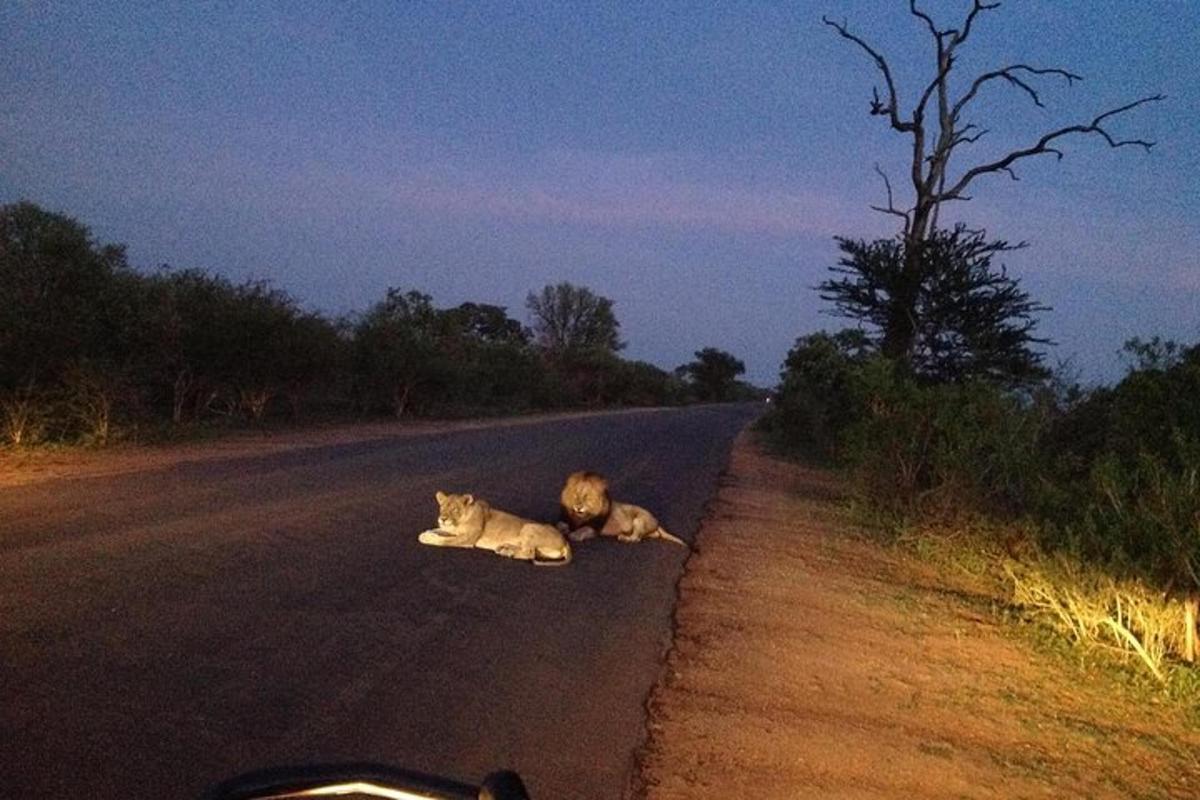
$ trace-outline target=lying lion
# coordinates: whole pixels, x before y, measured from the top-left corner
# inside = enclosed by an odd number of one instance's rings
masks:
[[[666,531],[652,514],[640,506],[612,501],[609,495],[607,480],[598,474],[580,470],[568,476],[560,497],[562,520],[559,524],[560,530],[565,530],[573,541],[582,541],[597,535],[614,536],[621,542],[637,542],[646,539],[660,539],[688,546],[683,540]]]
[[[572,555],[570,545],[561,533],[551,525],[534,522],[493,508],[484,500],[475,498],[469,494],[448,494],[438,491],[435,496],[439,506],[438,527],[421,533],[418,538],[419,543],[434,546],[483,548],[509,558],[532,561],[536,565],[565,565],[570,563]]]

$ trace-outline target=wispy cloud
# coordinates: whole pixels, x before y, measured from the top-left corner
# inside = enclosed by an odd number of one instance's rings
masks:
[[[829,236],[862,227],[863,208],[824,193],[781,188],[768,182],[759,183],[731,174],[731,168],[676,156],[621,156],[565,151],[547,152],[521,166],[477,163],[467,167],[423,166],[395,177],[386,187],[376,178],[370,178],[376,189],[393,203],[424,211],[470,216],[490,216],[512,221],[561,223],[622,228],[652,226],[690,227],[740,233],[756,233],[781,236]]]

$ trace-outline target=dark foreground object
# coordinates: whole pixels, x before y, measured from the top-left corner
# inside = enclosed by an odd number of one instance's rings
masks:
[[[276,800],[320,796],[346,796],[395,798],[400,797],[425,798],[432,800],[531,800],[519,776],[509,770],[490,773],[478,786],[465,784],[439,777],[373,764],[344,764],[337,765],[271,769],[239,776],[221,783],[205,795],[205,800]]]
[[[619,798],[644,731],[644,701],[657,676],[685,549],[664,543],[585,542],[568,567],[546,570],[479,551],[422,547],[415,537],[436,521],[435,491],[474,492],[511,512],[537,519],[555,520],[562,479],[573,470],[594,469],[611,477],[613,497],[646,506],[671,530],[690,542],[736,433],[759,411],[756,407],[714,406],[679,410],[626,413],[298,450],[261,457],[199,462],[157,472],[49,482],[0,490],[0,761],[5,771],[5,793],[15,797],[192,798],[223,778],[275,765],[365,761],[396,764],[439,775],[485,775],[499,764],[519,772],[534,798]]]

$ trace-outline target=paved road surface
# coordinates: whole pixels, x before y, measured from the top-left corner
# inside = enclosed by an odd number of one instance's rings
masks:
[[[500,765],[523,772],[536,798],[618,798],[643,730],[643,702],[657,675],[684,550],[666,543],[586,542],[566,568],[538,568],[485,553],[422,547],[414,538],[435,520],[434,490],[471,491],[514,513],[551,519],[563,476],[586,467],[612,475],[616,495],[651,507],[671,531],[691,539],[735,435],[759,409],[734,406],[626,413],[306,449],[266,456],[189,463],[164,470],[0,489],[0,792],[10,797],[191,798],[220,777],[269,765],[370,759],[471,780]]]

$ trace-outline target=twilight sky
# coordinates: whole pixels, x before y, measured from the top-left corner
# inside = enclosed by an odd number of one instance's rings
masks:
[[[906,113],[929,76],[929,36],[900,0],[685,3],[598,2],[134,3],[0,2],[0,204],[25,198],[89,224],[99,241],[126,243],[134,266],[203,267],[237,279],[266,277],[311,307],[335,314],[367,307],[392,286],[428,291],[440,307],[470,300],[500,304],[524,321],[526,292],[565,279],[613,298],[629,355],[671,369],[705,346],[721,347],[745,360],[750,380],[770,385],[796,336],[844,323],[825,314],[813,288],[836,259],[835,235],[871,238],[895,234],[895,220],[867,208],[884,200],[875,162],[888,172],[902,200],[906,141],[866,113],[877,72],[867,57],[820,22],[822,13],[844,20],[890,58]],[[1050,361],[1069,360],[1085,381],[1110,380],[1120,374],[1119,344],[1134,335],[1200,340],[1200,5],[1192,0],[1010,0],[979,18],[956,70],[961,80],[1009,63],[1065,67],[1084,76],[1083,83],[1042,82],[1045,110],[998,82],[980,97],[973,119],[993,132],[951,162],[963,169],[1140,96],[1162,92],[1169,98],[1112,121],[1114,133],[1158,141],[1153,151],[1110,149],[1096,136],[1066,139],[1064,161],[1047,156],[1020,162],[1017,183],[1002,175],[977,179],[958,217],[998,237],[1031,243],[1005,262],[1035,297],[1052,306],[1040,330],[1058,342]],[[946,26],[960,20],[970,0],[925,0],[920,4]]]

